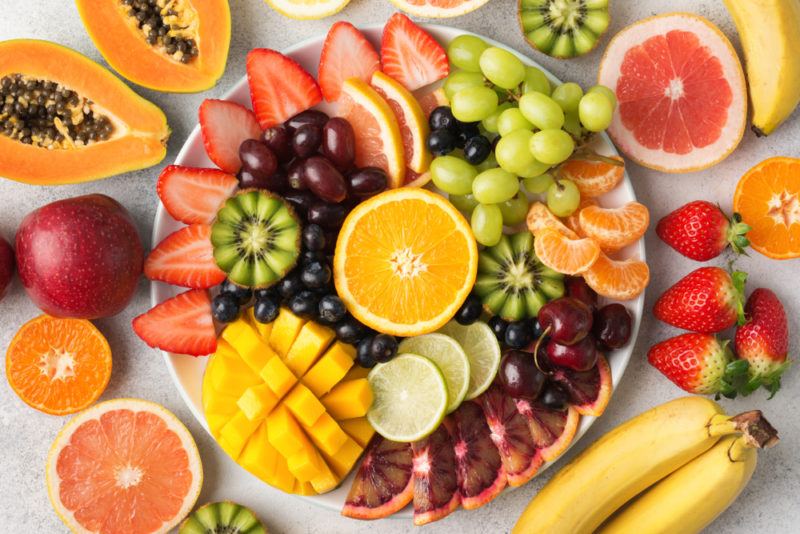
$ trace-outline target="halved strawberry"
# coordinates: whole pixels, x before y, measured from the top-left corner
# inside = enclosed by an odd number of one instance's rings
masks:
[[[402,13],[396,13],[389,20],[384,28],[381,46],[381,62],[383,72],[390,76],[412,91],[449,76],[449,64],[445,50],[432,36],[418,26]]]
[[[169,165],[161,172],[157,184],[157,193],[168,213],[175,219],[186,224],[210,224],[214,219],[217,212],[227,198],[231,197],[238,186],[238,181],[235,176],[216,169],[195,168],[175,165]]]
[[[212,99],[206,99],[199,108],[199,120],[203,139],[206,151],[209,157],[219,168],[228,173],[233,174],[237,173],[242,165],[239,156],[239,147],[244,140],[260,138],[262,132],[253,112],[234,102]]]
[[[340,95],[343,82],[350,78],[357,77],[369,84],[374,72],[380,69],[380,59],[377,52],[361,32],[348,22],[340,21],[332,25],[328,33],[321,52],[318,76],[323,95],[328,102],[337,101]]]
[[[217,340],[208,293],[204,290],[193,289],[165,301],[143,314],[133,319],[132,326],[136,334],[149,346],[170,352],[198,356],[215,353],[217,345]]]
[[[323,99],[320,89],[313,77],[292,59],[274,50],[258,48],[250,51],[247,55],[246,67],[252,102],[258,122],[263,130],[282,123],[293,116],[318,104]]]
[[[179,286],[201,289],[212,287],[221,283],[226,278],[226,274],[217,265],[214,259],[210,226],[205,224],[194,224],[183,228],[167,236],[148,256],[144,265],[144,275],[151,280],[156,280]]]

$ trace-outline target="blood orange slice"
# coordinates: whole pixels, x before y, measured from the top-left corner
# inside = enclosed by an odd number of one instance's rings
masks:
[[[414,510],[414,525],[421,526],[443,518],[451,513],[459,506],[460,498],[456,468],[456,460],[455,451],[449,434],[444,426],[441,426],[430,436],[411,444],[414,457],[413,462],[414,494],[413,502]]]
[[[705,18],[685,13],[675,13],[648,18],[625,28],[612,39],[601,62],[598,78],[600,83],[615,90],[619,104],[609,131],[617,146],[638,163],[665,172],[688,172],[710,167],[725,158],[738,145],[744,130],[747,111],[747,96],[744,74],[735,51],[721,31]]]
[[[576,433],[580,417],[579,413],[573,406],[569,405],[563,410],[549,409],[538,403],[532,403],[523,399],[516,399],[517,410],[527,419],[532,436],[542,458],[546,461],[552,461],[562,454],[570,445]]]
[[[158,404],[138,399],[115,399],[98,404],[78,414],[61,430],[51,448],[46,469],[48,491],[53,507],[72,532],[84,534],[168,533],[194,506],[202,485],[202,465],[195,442],[186,427],[170,412]]]
[[[414,494],[414,483],[412,475],[413,456],[411,444],[390,441],[379,436],[375,436],[361,462],[342,511],[343,516],[359,519],[377,519],[386,517],[400,510],[410,503]]]

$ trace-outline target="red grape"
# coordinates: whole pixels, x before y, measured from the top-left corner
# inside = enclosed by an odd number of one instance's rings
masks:
[[[304,182],[309,189],[322,200],[332,203],[338,203],[343,201],[347,195],[347,187],[344,179],[340,172],[335,168],[333,164],[323,157],[319,156],[315,156],[307,159],[304,166]]]
[[[322,131],[319,126],[312,124],[304,124],[295,130],[292,140],[292,148],[296,156],[303,158],[308,157],[316,153],[320,146],[322,138]]]
[[[384,170],[376,167],[365,167],[354,172],[348,177],[349,187],[351,194],[362,199],[373,196],[385,190],[387,186],[388,180]]]
[[[345,206],[341,204],[331,204],[320,201],[317,201],[308,208],[307,215],[308,223],[317,224],[327,229],[336,229],[340,228],[347,214],[347,210]]]
[[[239,148],[239,153],[243,168],[258,179],[265,180],[269,178],[276,171],[278,162],[273,152],[269,149],[265,143],[254,139],[250,139],[244,141]]]
[[[302,112],[301,112],[288,120],[285,124],[290,130],[295,130],[306,124],[311,124],[321,128],[326,124],[330,117],[326,113],[316,110],[307,110]]]
[[[340,117],[336,117],[329,120],[324,127],[322,131],[322,141],[321,148],[322,154],[328,158],[340,171],[344,172],[350,169],[353,164],[355,157],[355,137],[353,129],[348,121]]]
[[[275,155],[280,163],[285,163],[291,160],[293,155],[291,147],[291,139],[292,135],[286,127],[281,125],[266,129],[263,133],[263,141],[272,151]]]

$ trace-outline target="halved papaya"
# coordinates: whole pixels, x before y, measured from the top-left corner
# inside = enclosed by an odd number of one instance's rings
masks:
[[[105,59],[120,75],[139,85],[159,91],[185,93],[202,91],[213,87],[224,72],[229,48],[231,32],[230,8],[227,0],[108,0],[100,2],[96,0],[76,0],[79,13],[90,36]]]
[[[73,50],[47,41],[31,40],[11,40],[0,43],[0,176],[31,184],[53,185],[88,181],[154,165],[163,160],[170,131],[164,114],[157,106],[139,96],[118,78],[101,66]]]

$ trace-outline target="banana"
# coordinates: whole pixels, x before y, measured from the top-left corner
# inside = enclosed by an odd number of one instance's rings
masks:
[[[800,46],[800,2],[796,0],[723,0],[731,14],[738,31],[745,57],[749,90],[753,111],[753,130],[759,135],[768,135],[792,113],[800,101],[800,62],[797,57]]]

